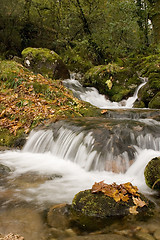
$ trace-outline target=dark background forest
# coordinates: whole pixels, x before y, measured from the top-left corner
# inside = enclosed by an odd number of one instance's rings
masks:
[[[51,49],[61,55],[66,63],[79,62],[85,61],[89,66],[91,62],[93,65],[104,64],[117,59],[132,55],[145,53],[154,49],[160,42],[160,0],[132,0],[128,1],[124,0],[1,0],[0,5],[0,53],[2,58],[10,58],[15,55],[20,56],[22,50],[27,47],[39,47]]]

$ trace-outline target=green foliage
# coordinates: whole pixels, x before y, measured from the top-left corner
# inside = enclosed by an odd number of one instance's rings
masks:
[[[6,56],[18,54],[26,47],[38,47],[49,48],[63,55],[67,55],[65,60],[70,65],[75,64],[76,69],[85,71],[90,64],[103,64],[118,57],[127,56],[129,53],[138,51],[143,48],[144,40],[144,34],[141,30],[138,23],[140,16],[137,15],[137,6],[134,0],[129,1],[123,0],[92,0],[88,1],[84,0],[75,0],[71,1],[65,0],[61,1],[45,0],[30,0],[32,1],[21,0],[9,0],[6,5],[6,0],[1,0],[0,17],[0,42],[1,52],[5,53]]]

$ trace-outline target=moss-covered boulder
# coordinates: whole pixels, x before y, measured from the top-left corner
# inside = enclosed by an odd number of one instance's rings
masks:
[[[141,59],[141,61],[138,66],[137,68],[139,68],[136,70],[140,71],[141,75],[148,78],[148,81],[146,85],[141,88],[138,94],[138,98],[139,102],[143,102],[145,106],[146,107],[160,109],[160,103],[159,99],[160,91],[160,54],[156,54],[154,55],[150,55]]]
[[[32,71],[36,73],[40,73],[45,76],[47,76],[54,79],[66,79],[70,77],[69,71],[59,55],[53,51],[45,48],[34,48],[28,47],[30,48],[27,48],[22,51],[22,55],[25,66],[32,70]]]
[[[144,174],[146,183],[150,188],[160,191],[160,157],[155,157],[157,158],[154,158],[149,162],[145,168]]]
[[[127,98],[130,96],[132,96],[137,86],[140,84],[141,80],[138,78],[137,74],[133,72],[133,70],[129,67],[123,67],[115,63],[111,63],[113,64],[95,66],[87,71],[84,77],[83,84],[85,86],[92,86],[98,89],[98,91],[102,94],[106,95],[111,101],[115,101],[117,102]]]
[[[142,194],[138,193],[137,196],[133,196],[127,197],[125,194],[125,197],[118,201],[115,197],[115,189],[111,187],[108,196],[102,192],[93,193],[91,189],[79,192],[80,193],[76,194],[72,202],[71,210],[72,214],[72,220],[73,224],[81,228],[86,230],[93,231],[104,227],[125,216],[134,215],[145,216],[152,204],[145,198]],[[124,194],[119,192],[118,198]],[[120,190],[122,185],[118,185]]]

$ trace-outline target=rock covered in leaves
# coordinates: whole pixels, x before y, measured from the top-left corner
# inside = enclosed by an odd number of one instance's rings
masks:
[[[32,70],[36,73],[40,73],[45,76],[47,75],[48,76],[51,78],[56,79],[68,79],[70,76],[69,72],[67,68],[63,62],[60,56],[56,53],[55,52],[45,48],[34,48],[28,47],[30,48],[27,48],[22,51],[22,55],[24,62],[25,66]]]
[[[105,226],[122,217],[130,215],[136,215],[140,216],[144,214],[145,215],[147,211],[149,211],[152,204],[149,200],[145,198],[142,194],[138,193],[137,187],[133,187],[131,183],[127,183],[118,185],[114,182],[112,185],[106,184],[102,181],[93,185],[92,189],[82,191],[76,194],[72,202],[72,208],[73,219],[74,223],[83,228],[89,230],[96,230],[101,228]]]
[[[160,191],[160,157],[155,157],[157,158],[154,158],[149,162],[145,168],[144,174],[146,183],[150,188]]]

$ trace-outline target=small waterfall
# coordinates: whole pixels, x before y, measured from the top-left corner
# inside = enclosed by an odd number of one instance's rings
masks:
[[[133,96],[128,98],[127,100],[123,100],[119,102],[112,102],[109,100],[107,100],[105,96],[99,93],[97,89],[93,87],[88,87],[84,88],[80,83],[80,82],[74,79],[74,74],[71,79],[64,80],[63,83],[63,84],[73,92],[74,96],[84,101],[88,102],[97,107],[101,109],[118,109],[122,108],[128,109],[132,108],[134,103],[136,100],[137,99],[139,90],[146,84],[147,80],[146,78],[141,78],[143,81],[137,88]]]
[[[25,152],[40,153],[44,153],[49,152],[53,155],[66,160],[69,160],[80,165],[80,166],[86,170],[90,170],[91,165],[94,161],[98,162],[99,156],[97,152],[93,150],[94,143],[94,139],[91,133],[81,132],[75,132],[62,126],[58,131],[58,133],[56,133],[57,137],[55,139],[54,133],[51,129],[49,130],[32,131],[27,142],[22,151]],[[97,168],[97,164],[95,162],[95,169]]]
[[[107,120],[107,119],[91,121],[90,124],[85,121],[86,127],[74,121],[59,121],[43,129],[35,130],[31,132],[24,148],[20,151],[12,151],[0,152],[0,163],[8,167],[12,170],[9,177],[10,182],[9,189],[11,188],[15,197],[41,205],[42,207],[49,203],[50,204],[68,202],[70,204],[74,196],[79,191],[91,188],[94,182],[104,181],[109,184],[115,182],[118,184],[126,182],[130,182],[138,187],[141,192],[146,193],[151,192],[145,183],[143,172],[146,165],[151,159],[160,155],[160,146],[159,125],[148,125],[138,122],[133,121],[133,126],[130,125],[128,120],[121,121],[114,119]],[[32,184],[33,176],[41,180],[36,184]],[[27,178],[29,181],[26,185]]]
[[[95,125],[91,122],[91,129],[87,129],[85,126],[83,127],[76,126],[76,122],[68,123],[62,121],[58,127],[55,122],[55,126],[52,125],[50,129],[45,129],[37,131],[32,131],[27,142],[22,151],[25,152],[40,153],[44,153],[48,152],[53,155],[68,161],[74,162],[87,171],[92,171],[94,170],[101,171],[126,172],[127,170],[135,160],[138,153],[138,149],[151,149],[155,151],[160,151],[160,137],[155,135],[154,130],[156,126],[150,126],[149,130],[147,126],[143,131],[138,122],[137,127],[131,125],[124,122],[116,124],[111,130],[102,127],[100,128]],[[109,124],[109,120],[105,120],[107,122],[102,124]],[[137,128],[138,132],[135,131]],[[159,130],[159,124],[158,127]]]

